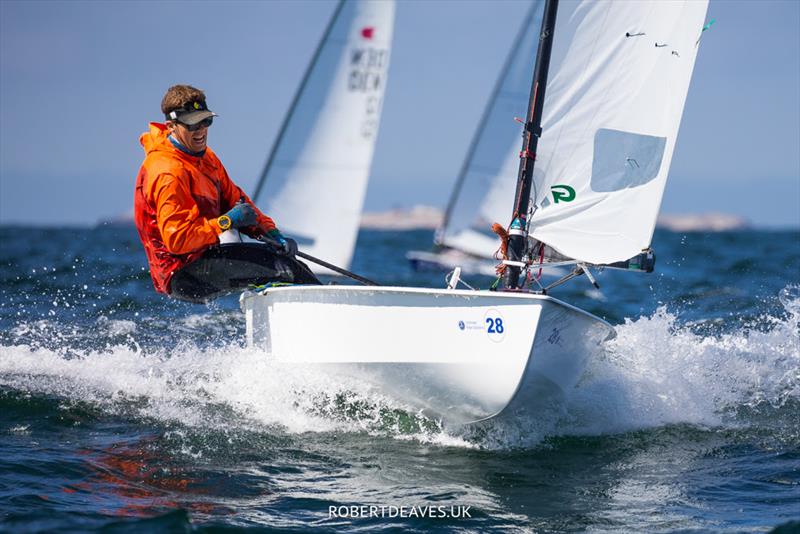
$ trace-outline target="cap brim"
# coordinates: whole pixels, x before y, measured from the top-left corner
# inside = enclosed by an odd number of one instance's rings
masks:
[[[196,124],[205,119],[210,117],[217,116],[217,114],[208,110],[200,110],[198,111],[194,111],[182,114],[178,116],[177,120],[183,124],[192,125]]]

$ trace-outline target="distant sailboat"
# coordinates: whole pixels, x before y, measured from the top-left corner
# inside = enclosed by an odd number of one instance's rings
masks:
[[[495,276],[495,261],[491,261],[498,248],[497,236],[491,232],[492,222],[506,220],[509,205],[513,202],[518,167],[521,125],[514,122],[515,118],[525,115],[533,68],[531,58],[536,56],[544,1],[535,0],[530,5],[495,84],[469,146],[451,194],[441,225],[437,228],[434,239],[435,251],[409,251],[407,257],[415,269],[450,270],[458,264],[464,274],[480,274]]]
[[[281,362],[324,365],[368,382],[447,423],[466,424],[497,417],[518,420],[538,417],[576,386],[588,359],[599,353],[603,342],[616,336],[613,327],[600,318],[549,296],[550,290],[568,279],[585,274],[591,279],[592,265],[614,265],[648,272],[653,266],[649,248],[693,69],[707,6],[705,0],[665,1],[546,1],[519,159],[519,170],[508,229],[508,258],[503,260],[505,270],[496,291],[402,287],[290,286],[243,293],[241,303],[246,315],[248,343]],[[574,271],[544,289],[531,274],[545,263],[572,264]]]
[[[279,132],[252,197],[278,224],[283,233],[295,239],[304,251],[346,268],[351,262],[378,132],[389,65],[395,6],[393,0],[342,0],[337,6],[311,61]],[[327,274],[331,271],[313,265],[315,272]]]

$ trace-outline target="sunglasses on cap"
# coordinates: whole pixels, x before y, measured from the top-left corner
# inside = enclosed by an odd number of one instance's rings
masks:
[[[176,122],[180,123],[183,126],[188,130],[192,132],[199,130],[201,128],[206,128],[210,127],[213,123],[213,117],[209,117],[202,120],[197,123],[191,125],[183,123],[178,119]]]

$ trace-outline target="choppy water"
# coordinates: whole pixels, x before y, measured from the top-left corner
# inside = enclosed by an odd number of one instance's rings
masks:
[[[470,430],[446,428],[365,384],[305,368],[279,366],[244,347],[244,322],[234,296],[205,307],[175,302],[154,294],[134,229],[108,226],[92,229],[0,227],[0,531],[209,529],[220,526],[347,530],[582,531],[751,531],[800,528],[800,231],[705,234],[656,233],[657,273],[647,275],[608,271],[599,275],[602,293],[581,279],[553,295],[615,323],[618,336],[589,367],[567,404],[523,425]],[[353,271],[389,284],[443,287],[443,275],[412,273],[403,257],[406,250],[427,248],[430,232],[362,232]],[[352,506],[383,507],[384,517],[331,517],[330,506],[341,516]],[[469,281],[484,288],[492,281],[478,278]]]

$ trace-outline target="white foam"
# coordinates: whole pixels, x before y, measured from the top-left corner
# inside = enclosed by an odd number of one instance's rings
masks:
[[[607,433],[679,423],[712,426],[732,424],[731,415],[737,408],[768,405],[778,409],[790,399],[800,400],[800,340],[798,326],[800,319],[800,299],[792,286],[781,293],[788,318],[764,318],[773,325],[766,331],[745,328],[728,334],[704,336],[693,333],[690,327],[680,326],[676,316],[662,307],[651,316],[628,321],[617,327],[617,338],[609,344],[603,357],[591,361],[582,381],[568,405],[569,418],[561,423],[562,431],[573,433]]]
[[[101,352],[85,351],[78,355],[71,349],[69,358],[61,351],[19,345],[0,348],[0,385],[23,391],[92,403],[112,412],[135,410],[134,415],[199,427],[226,428],[237,426],[249,429],[275,427],[289,433],[346,431],[392,432],[391,424],[386,428],[381,427],[381,417],[393,410],[407,411],[409,407],[385,396],[362,382],[309,367],[277,364],[258,352],[232,345],[211,350],[186,345],[168,353],[147,354],[124,346],[115,346]]]

